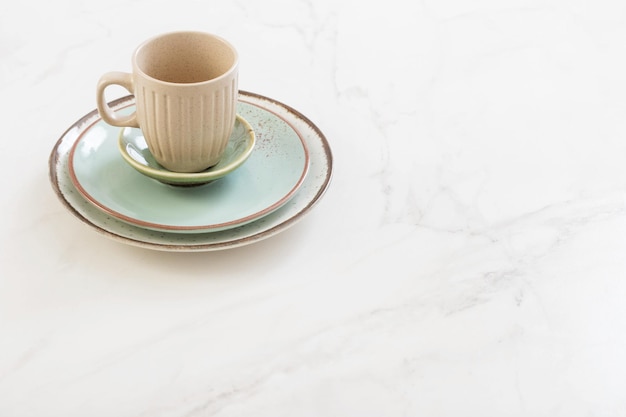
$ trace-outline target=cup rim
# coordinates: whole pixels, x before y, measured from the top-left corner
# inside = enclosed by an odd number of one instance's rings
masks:
[[[162,33],[154,36],[144,41],[138,46],[136,48],[132,56],[133,71],[137,71],[141,76],[154,82],[166,85],[181,87],[189,86],[190,87],[196,87],[203,84],[214,83],[229,76],[237,69],[239,61],[239,55],[235,47],[228,41],[222,37],[208,32],[192,30],[181,30],[177,31],[174,31]],[[233,63],[227,70],[217,77],[202,81],[186,83],[180,83],[162,80],[154,77],[148,74],[138,65],[137,60],[138,55],[142,48],[158,39],[169,36],[184,34],[192,34],[212,37],[213,38],[225,44],[233,53]]]

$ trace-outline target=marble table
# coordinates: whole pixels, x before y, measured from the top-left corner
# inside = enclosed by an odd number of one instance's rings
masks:
[[[346,0],[128,1],[35,0],[0,4],[1,217],[0,222],[0,417],[394,416],[626,416],[626,5],[623,1],[449,0],[350,2]],[[156,251],[106,238],[76,219],[58,199],[48,178],[49,153],[68,126],[95,108],[95,83],[104,71],[130,71],[130,56],[136,45],[157,33],[184,29],[209,31],[225,37],[238,48],[241,58],[240,88],[285,103],[309,118],[325,135],[333,151],[333,180],[320,202],[296,224],[267,239],[236,248],[198,253]],[[111,99],[127,94],[113,89]]]

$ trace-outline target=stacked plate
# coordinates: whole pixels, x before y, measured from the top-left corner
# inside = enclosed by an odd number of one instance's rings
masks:
[[[237,122],[226,153],[220,164],[202,173],[181,175],[164,170],[152,159],[139,129],[113,127],[102,121],[95,110],[83,117],[66,131],[53,148],[49,162],[51,183],[60,199],[71,213],[100,233],[125,243],[155,249],[173,251],[208,251],[245,245],[275,235],[293,224],[309,211],[323,195],[330,182],[332,170],[332,154],[327,141],[319,129],[299,112],[279,102],[256,94],[240,91]],[[112,108],[120,112],[133,112],[135,99],[131,96],[110,103]]]

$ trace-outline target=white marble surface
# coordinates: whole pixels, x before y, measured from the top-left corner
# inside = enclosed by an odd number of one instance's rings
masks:
[[[396,416],[626,416],[626,2],[615,0],[473,0],[350,2],[346,0],[132,1],[35,0],[0,4],[0,85],[2,214],[0,224],[0,417]],[[197,29],[218,33],[237,45],[242,59],[240,87],[287,103],[309,117],[326,135],[336,156],[333,183],[320,204],[297,225],[268,240],[233,250],[204,253],[164,253],[128,246],[105,238],[76,220],[57,199],[48,181],[47,158],[58,137],[78,118],[95,108],[95,82],[105,70],[130,70],[130,55],[137,44],[156,33],[181,29]]]

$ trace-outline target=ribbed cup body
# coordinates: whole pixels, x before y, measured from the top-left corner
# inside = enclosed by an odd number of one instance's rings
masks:
[[[166,84],[142,77],[135,77],[135,94],[137,106],[137,119],[152,154],[160,164],[171,171],[182,172],[198,172],[218,163],[226,147],[235,122],[238,91],[236,71],[233,75],[209,83],[195,84]]]

